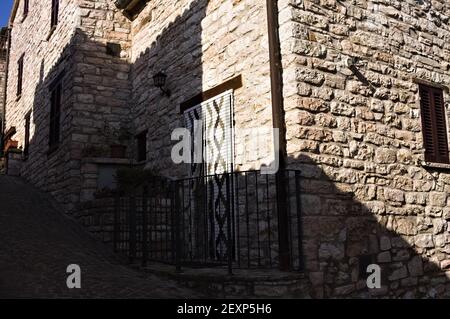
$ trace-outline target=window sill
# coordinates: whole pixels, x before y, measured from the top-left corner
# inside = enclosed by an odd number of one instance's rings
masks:
[[[422,161],[421,166],[428,169],[447,170],[450,170],[450,164],[441,163],[427,162],[423,162]]]

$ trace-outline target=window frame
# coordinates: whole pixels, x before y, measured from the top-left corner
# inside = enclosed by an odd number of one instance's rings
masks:
[[[59,80],[51,86],[50,91],[50,103],[49,126],[49,154],[53,153],[53,152],[59,148],[61,140],[61,122],[60,124],[61,116],[62,101],[63,89],[62,91],[63,84],[61,80]]]
[[[445,98],[444,89],[439,87],[427,84],[419,83],[419,94],[421,117],[423,144],[425,151],[425,161],[430,163],[443,164],[450,164],[449,144],[449,140],[448,136],[449,128],[448,118],[445,105]]]
[[[18,61],[17,60],[18,67],[17,72],[17,88],[16,95],[17,99],[20,99],[22,95],[23,91],[23,78],[24,66],[24,62],[25,54],[22,54]]]
[[[147,142],[148,142],[147,138],[148,130],[145,130],[135,136],[136,146],[136,161],[138,162],[142,162],[147,161],[148,156],[147,155],[148,151]]]

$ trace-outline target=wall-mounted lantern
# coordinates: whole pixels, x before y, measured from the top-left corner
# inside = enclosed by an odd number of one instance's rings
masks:
[[[165,96],[170,97],[171,95],[171,94],[170,90],[166,89],[165,90],[167,75],[163,72],[161,71],[159,72],[153,76],[153,79],[155,87],[159,88],[164,94]]]

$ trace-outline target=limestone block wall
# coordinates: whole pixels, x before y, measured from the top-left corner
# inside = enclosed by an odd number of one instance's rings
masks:
[[[156,0],[149,2],[144,10],[132,24],[132,79],[134,125],[137,133],[148,129],[148,167],[153,169],[164,175],[175,177],[186,175],[187,171],[186,166],[180,165],[175,166],[170,157],[172,146],[176,143],[171,141],[171,133],[174,128],[184,127],[183,118],[179,108],[181,103],[238,75],[242,75],[243,87],[235,90],[235,126],[241,128],[254,128],[260,126],[272,127],[270,91],[268,41],[267,35],[266,10],[264,1],[193,0],[179,1]],[[152,77],[162,69],[167,75],[167,87],[172,93],[170,98],[161,95],[160,90],[154,87]],[[243,163],[240,169],[259,168],[259,158]],[[242,144],[243,140],[235,143]]]
[[[69,160],[69,144],[71,115],[70,111],[73,95],[72,87],[73,69],[73,63],[71,59],[74,51],[73,37],[77,23],[78,12],[77,1],[73,0],[63,0],[60,7],[59,23],[55,30],[51,33],[51,2],[43,1],[32,1],[27,17],[23,17],[23,1],[18,1],[18,7],[12,27],[10,61],[8,84],[8,94],[6,118],[6,129],[15,126],[17,131],[13,138],[19,142],[19,147],[24,147],[25,125],[25,115],[31,111],[31,120],[29,160],[23,162],[21,175],[42,189],[51,193],[61,202],[66,201],[67,190],[70,186],[69,169],[64,163]],[[65,72],[63,79],[63,92],[61,114],[61,144],[57,151],[48,155],[49,147],[48,143],[50,102],[49,87],[52,81],[63,72]],[[21,97],[17,97],[17,75],[18,71],[17,62],[24,55],[23,89]]]
[[[105,125],[119,130],[121,123],[127,124],[131,122],[130,110],[131,106],[131,88],[129,80],[130,65],[129,60],[129,50],[131,46],[130,23],[115,6],[112,0],[80,1],[80,16],[79,25],[77,30],[76,51],[74,58],[75,67],[74,84],[75,88],[72,120],[71,167],[74,189],[72,200],[76,203],[92,199],[96,186],[91,183],[96,178],[89,169],[83,168],[82,161],[87,156],[85,150],[92,147],[102,149],[102,153],[96,156],[101,157],[110,157],[110,144],[116,142],[103,133]],[[112,53],[108,48],[113,44],[117,49]],[[128,152],[133,149],[128,141]]]
[[[280,31],[284,72],[284,90],[289,162],[290,167],[302,170],[302,197],[304,221],[304,244],[306,268],[316,296],[349,296],[353,295],[402,297],[425,296],[445,296],[450,290],[450,169],[446,166],[441,169],[423,167],[424,151],[421,125],[417,78],[449,87],[450,81],[449,72],[450,4],[446,1],[420,1],[361,0],[357,1],[315,0],[280,0]],[[373,263],[382,266],[382,288],[369,291],[365,283],[365,266]],[[350,56],[360,60],[352,71],[344,62]],[[450,98],[446,91],[446,102]]]
[[[4,103],[5,88],[6,72],[6,56],[3,57],[1,51],[2,53],[2,49],[0,46],[0,118],[2,118]]]

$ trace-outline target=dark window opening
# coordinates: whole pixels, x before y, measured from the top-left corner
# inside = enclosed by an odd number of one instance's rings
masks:
[[[420,95],[420,101],[424,144],[425,150],[425,160],[428,162],[450,164],[449,157],[449,152],[447,130],[447,126],[445,110],[443,90],[439,88],[424,85],[420,85],[419,89]]]
[[[24,0],[23,13],[23,18],[24,20],[27,16],[29,12],[29,0]]]
[[[137,154],[136,159],[138,162],[145,161],[147,158],[147,132],[149,131],[145,131],[136,136]]]
[[[55,28],[58,23],[59,9],[59,0],[52,0],[52,4],[51,19],[51,28]]]
[[[30,132],[31,116],[31,112],[29,112],[25,117],[25,136],[24,147],[23,151],[24,159],[27,159],[29,154],[30,136]]]
[[[23,80],[24,62],[24,55],[22,55],[18,62],[18,68],[17,87],[17,96],[20,97],[22,93],[23,85]]]
[[[114,43],[108,42],[106,46],[106,50],[107,54],[116,57],[120,57],[121,49],[121,45],[117,43]]]
[[[50,152],[54,151],[59,145],[60,139],[60,116],[61,106],[62,84],[58,82],[51,91],[51,98],[50,121],[49,145]]]

